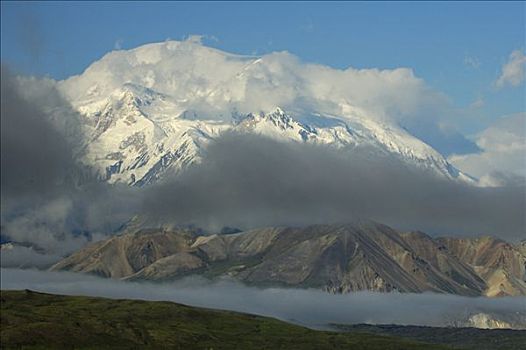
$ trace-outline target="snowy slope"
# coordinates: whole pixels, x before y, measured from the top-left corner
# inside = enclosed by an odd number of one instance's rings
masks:
[[[371,146],[379,152],[392,154],[412,165],[428,169],[449,178],[469,181],[469,178],[454,168],[435,150],[388,119],[379,117],[389,111],[371,107],[360,93],[330,87],[325,76],[344,85],[364,77],[363,71],[330,71],[326,68],[298,63],[291,55],[284,53],[271,54],[261,57],[251,57],[232,55],[191,42],[168,42],[145,45],[132,50],[111,52],[87,68],[83,74],[58,83],[63,94],[83,116],[85,125],[84,146],[80,155],[83,162],[93,168],[101,179],[112,183],[119,182],[140,186],[154,182],[168,172],[176,173],[201,160],[207,144],[227,130],[261,134],[281,141],[330,145],[336,148],[352,149],[356,146]],[[365,72],[389,84],[394,80],[407,81],[409,88],[420,82],[405,70]],[[389,109],[398,101],[388,103]]]

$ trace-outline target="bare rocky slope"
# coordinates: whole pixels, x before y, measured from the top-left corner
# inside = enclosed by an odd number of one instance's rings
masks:
[[[516,246],[501,240],[491,237],[482,237],[474,239],[452,238],[442,238],[438,241],[445,245],[451,253],[460,260],[471,266],[477,274],[483,278],[489,285],[485,295],[492,296],[510,295],[510,291],[517,291],[511,295],[526,295],[526,269],[524,243],[523,241]]]
[[[257,229],[239,233],[204,236],[185,229],[168,230],[164,229],[141,230],[125,233],[90,245],[54,265],[51,269],[95,274],[106,277],[128,280],[169,280],[192,274],[201,274],[207,277],[230,276],[248,284],[319,288],[335,294],[361,290],[411,292],[439,292],[470,296],[486,295],[491,296],[526,295],[525,256],[519,247],[491,237],[474,239],[462,238],[442,238],[434,239],[422,232],[400,232],[379,223],[363,221],[350,224],[315,225],[302,228],[290,227],[276,227]]]

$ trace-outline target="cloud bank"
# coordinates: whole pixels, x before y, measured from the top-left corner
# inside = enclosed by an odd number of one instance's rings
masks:
[[[142,215],[151,226],[168,224],[191,225],[216,231],[226,226],[244,229],[266,226],[345,222],[360,218],[371,219],[403,229],[417,229],[441,235],[471,235],[490,234],[514,241],[523,238],[526,225],[524,216],[526,199],[524,185],[495,188],[477,188],[439,179],[429,173],[409,168],[397,159],[361,147],[345,153],[324,147],[276,142],[256,135],[230,134],[210,143],[202,163],[176,178],[168,177],[162,183],[141,189],[100,183],[74,160],[74,151],[83,147],[75,142],[79,130],[78,115],[49,82],[31,81],[23,83],[2,71],[2,145],[1,232],[4,239],[33,244],[53,256],[64,256],[89,242],[113,234],[134,215]]]
[[[211,143],[202,164],[175,178],[150,186],[144,194],[142,212],[163,222],[193,223],[213,230],[226,226],[244,228],[278,225],[306,225],[316,223],[346,222],[360,218],[371,219],[405,229],[418,229],[433,233],[461,235],[493,234],[511,240],[523,237],[526,224],[523,213],[526,209],[525,186],[494,188],[479,188],[443,179],[430,172],[410,168],[391,156],[377,154],[366,148],[342,152],[320,146],[277,142],[255,135],[229,134]]]
[[[418,229],[444,235],[468,235],[491,234],[510,240],[523,238],[526,225],[524,215],[526,204],[524,184],[488,189],[475,188],[438,179],[431,174],[408,168],[398,160],[361,147],[345,154],[322,147],[281,143],[253,135],[229,134],[211,143],[202,163],[178,178],[168,178],[163,183],[143,189],[99,183],[88,170],[76,163],[75,154],[84,147],[79,136],[82,132],[81,117],[61,95],[66,87],[74,103],[80,91],[101,94],[126,80],[147,76],[161,91],[169,91],[174,98],[186,98],[204,106],[234,106],[266,109],[265,103],[334,110],[347,115],[364,111],[373,117],[406,118],[440,98],[409,70],[337,70],[322,66],[303,63],[289,53],[274,53],[258,59],[229,55],[191,42],[169,42],[127,51],[111,53],[88,68],[89,73],[58,84],[52,81],[15,77],[2,66],[1,236],[15,241],[30,243],[54,256],[63,256],[89,242],[114,233],[134,215],[145,215],[150,223],[190,225],[218,230],[225,226],[245,229],[264,226],[346,222],[359,218],[372,219],[404,229]],[[159,75],[175,62],[181,71],[165,75]],[[109,81],[109,86],[92,85],[99,81]],[[215,61],[222,69],[210,69]],[[204,86],[212,89],[203,94]],[[154,65],[161,70],[152,71]]]
[[[359,323],[369,323],[438,326],[452,326],[456,321],[463,320],[473,314],[483,312],[493,315],[513,317],[524,324],[526,319],[524,308],[525,297],[487,298],[481,297],[473,298],[442,294],[425,293],[421,294],[407,294],[363,292],[335,295],[315,290],[269,288],[263,289],[245,286],[234,281],[226,280],[212,282],[198,278],[189,278],[175,282],[163,284],[124,282],[65,272],[50,272],[10,269],[1,269],[1,283],[3,289],[28,289],[43,292],[72,295],[82,295],[118,298],[171,301],[201,307],[231,310],[268,316],[316,328],[322,328],[330,323],[350,324]]]

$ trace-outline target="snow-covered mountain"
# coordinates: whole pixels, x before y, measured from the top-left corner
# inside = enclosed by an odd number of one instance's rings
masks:
[[[226,131],[261,134],[280,141],[329,145],[338,149],[353,150],[365,146],[383,154],[392,154],[408,164],[428,169],[447,178],[472,181],[448,163],[442,155],[383,115],[399,108],[400,102],[388,93],[399,86],[388,86],[389,90],[371,93],[369,98],[349,84],[370,84],[371,78],[378,86],[389,85],[394,81],[404,81],[409,89],[414,89],[421,82],[405,69],[389,71],[365,70],[335,70],[325,67],[300,63],[290,54],[278,53],[255,57],[233,55],[192,42],[168,42],[145,45],[132,50],[111,52],[88,67],[84,73],[59,82],[59,89],[83,118],[82,146],[80,157],[85,164],[93,168],[100,178],[111,183],[121,182],[140,186],[154,182],[168,172],[177,173],[202,160],[207,144]],[[384,108],[379,108],[382,98],[386,100]],[[404,91],[399,91],[405,104]]]

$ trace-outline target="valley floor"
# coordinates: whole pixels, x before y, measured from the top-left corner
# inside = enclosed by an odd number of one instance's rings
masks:
[[[1,291],[1,332],[0,336],[2,349],[20,348],[27,349],[99,349],[108,348],[127,349],[134,348],[157,349],[161,348],[182,349],[398,349],[453,349],[446,345],[435,345],[397,337],[361,332],[336,332],[318,331],[287,323],[274,319],[232,312],[197,308],[169,302],[157,302],[133,300],[120,300],[79,296],[64,296],[27,291]]]
[[[509,349],[519,350],[520,349],[526,349],[526,331],[522,330],[502,329],[456,328],[448,327],[403,326],[397,325],[379,325],[358,324],[354,325],[335,325],[336,328],[350,332],[361,332],[365,333],[399,337],[432,343],[445,344],[452,346],[459,349],[486,350]]]

